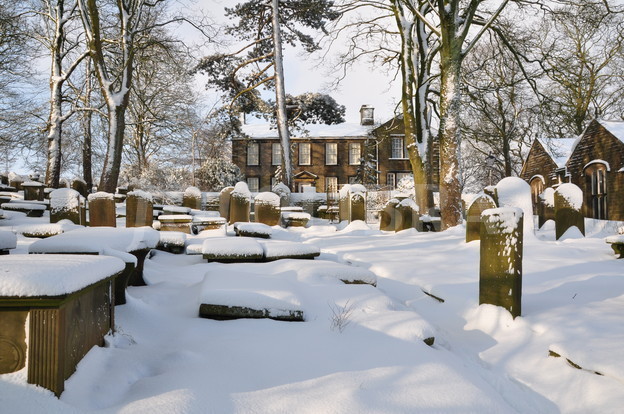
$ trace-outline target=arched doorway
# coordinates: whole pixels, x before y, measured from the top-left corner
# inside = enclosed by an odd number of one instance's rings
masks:
[[[533,211],[534,214],[538,214],[539,199],[539,195],[544,191],[545,185],[544,178],[540,175],[536,175],[531,179],[529,183],[531,188]]]
[[[592,218],[604,220],[608,220],[608,206],[607,202],[608,198],[607,189],[607,178],[608,166],[601,162],[592,162],[585,167],[584,172],[587,185],[586,190],[589,194],[587,196],[589,202],[588,205],[588,216]]]

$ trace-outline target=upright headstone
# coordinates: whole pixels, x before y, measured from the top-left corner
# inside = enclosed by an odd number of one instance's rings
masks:
[[[71,188],[79,192],[82,196],[86,198],[88,196],[89,190],[87,184],[83,179],[79,178],[74,178],[71,182]]]
[[[496,188],[496,194],[497,198],[494,199],[498,207],[507,207],[520,208],[524,214],[524,229],[523,233],[525,237],[531,237],[534,233],[533,205],[531,189],[530,185],[524,180],[518,177],[506,177],[497,183]]]
[[[71,221],[75,224],[84,225],[86,224],[86,211],[82,197],[77,191],[66,188],[62,188],[54,190],[50,194],[50,223],[56,223],[63,219],[67,219]]]
[[[555,190],[551,187],[547,187],[538,197],[538,204],[537,208],[538,212],[538,228],[540,228],[549,220],[555,220],[554,200],[554,196]]]
[[[45,185],[39,182],[35,181],[27,181],[22,184],[22,188],[24,192],[24,200],[29,200],[44,201],[44,191]]]
[[[191,187],[186,188],[184,192],[182,206],[197,210],[201,210],[201,203],[202,195],[200,190],[196,187],[191,186]]]
[[[113,193],[99,192],[88,195],[89,209],[89,227],[99,227],[103,226],[110,227],[116,227],[116,207]]]
[[[555,190],[554,197],[555,225],[557,240],[563,236],[571,227],[577,227],[581,234],[585,235],[584,217],[582,213],[583,201],[583,192],[579,187],[571,183],[563,183]]]
[[[366,202],[367,192],[366,187],[360,184],[352,184],[349,189],[350,195],[349,193],[350,208],[349,206],[350,214],[349,221],[353,221],[357,220],[366,221]]]
[[[339,211],[339,221],[349,221],[351,217],[350,189],[351,185],[346,184],[338,191],[339,197],[338,203]]]
[[[126,227],[141,227],[146,226],[151,227],[153,222],[153,200],[151,194],[141,190],[136,190],[127,193],[126,202]]]
[[[384,208],[380,212],[380,230],[385,231],[396,231],[397,225],[396,227],[398,211],[397,213],[396,207],[400,202],[397,198],[392,198],[385,204]]]
[[[280,203],[280,198],[277,194],[270,192],[260,192],[254,199],[254,213],[255,221],[261,223],[271,226],[279,225],[281,216]]]
[[[490,195],[482,194],[473,199],[467,210],[466,221],[466,243],[475,240],[480,240],[481,222],[481,218],[483,211],[496,208],[497,207]]]
[[[395,208],[396,212],[395,231],[400,231],[412,228],[416,228],[417,230],[422,231],[422,225],[420,222],[419,211],[419,207],[412,198],[407,197],[399,201]]]
[[[235,187],[226,187],[222,189],[219,195],[219,215],[229,221],[230,210],[231,194]]]
[[[481,226],[479,300],[479,304],[491,304],[503,307],[509,311],[514,318],[521,315],[522,277],[523,233],[523,210],[516,208],[505,207],[486,210],[482,213]]]
[[[238,182],[234,188],[230,195],[230,206],[229,223],[242,222],[250,222],[250,212],[251,194],[246,183],[244,182]]]

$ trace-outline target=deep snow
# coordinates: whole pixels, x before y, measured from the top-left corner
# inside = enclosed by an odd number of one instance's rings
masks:
[[[315,261],[284,260],[268,263],[238,264],[206,263],[200,255],[176,255],[159,251],[146,261],[144,277],[149,286],[128,288],[127,304],[116,307],[117,332],[107,338],[107,347],[92,349],[79,365],[59,400],[46,390],[25,383],[26,370],[0,376],[0,411],[10,413],[493,413],[619,413],[624,405],[624,317],[624,260],[617,260],[604,237],[615,233],[615,226],[604,230],[589,220],[586,237],[554,241],[554,227],[548,224],[524,243],[523,316],[514,320],[504,309],[478,303],[479,241],[466,244],[463,226],[439,233],[419,233],[413,230],[387,234],[361,222],[333,225],[314,219],[310,228],[273,229],[272,239],[298,241],[319,247],[323,254]],[[213,321],[197,317],[205,277],[217,284],[228,277],[227,292],[255,275],[270,279],[273,292],[282,292],[305,313],[306,321],[293,323],[264,320]],[[377,286],[342,284],[332,262],[365,269],[376,276]],[[38,219],[23,219],[21,213],[5,212],[9,218],[0,222],[3,231]],[[187,242],[201,245],[202,239],[224,235],[220,230],[187,237]],[[25,254],[33,240],[18,235],[18,248],[11,254]],[[422,341],[435,336],[432,348]]]

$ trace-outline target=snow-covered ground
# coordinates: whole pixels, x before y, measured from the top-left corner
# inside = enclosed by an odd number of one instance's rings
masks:
[[[555,241],[552,225],[524,242],[522,317],[513,319],[504,309],[478,303],[479,241],[466,244],[463,226],[439,233],[382,232],[361,222],[335,226],[316,219],[309,228],[272,229],[272,239],[297,241],[318,246],[322,253],[315,261],[289,260],[249,264],[207,264],[200,255],[176,255],[159,251],[146,261],[144,276],[149,286],[128,288],[127,304],[116,307],[116,334],[108,336],[106,348],[92,348],[67,382],[59,400],[51,392],[26,383],[26,370],[0,376],[0,413],[495,413],[621,413],[624,405],[624,260],[618,260],[603,238],[615,232],[615,227],[601,229],[589,222],[588,237]],[[216,321],[197,317],[201,297],[219,297],[219,288],[231,300],[253,300],[254,295],[283,301],[304,312],[305,322],[254,320]],[[342,284],[336,262],[360,269],[353,274],[376,275],[377,286]],[[0,231],[44,219],[22,219],[19,213],[4,212],[8,219],[0,220]],[[33,240],[19,236],[14,254],[25,254]],[[223,234],[213,231],[188,238],[187,243],[201,243],[200,238]],[[423,341],[434,336],[433,347]]]

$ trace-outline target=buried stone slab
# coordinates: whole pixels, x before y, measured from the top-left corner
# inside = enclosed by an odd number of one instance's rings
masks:
[[[206,239],[202,245],[202,252],[203,258],[210,262],[232,263],[237,262],[247,262],[262,261],[264,257],[264,251],[261,245],[255,239],[249,238],[216,237]]]
[[[577,227],[580,232],[585,235],[584,217],[582,213],[583,201],[583,192],[579,187],[571,183],[565,183],[558,187],[554,194],[555,225],[556,239],[558,240],[572,227]]]
[[[282,212],[281,215],[282,225],[285,227],[306,227],[311,217],[310,214],[303,212]]]
[[[271,237],[272,231],[271,227],[265,224],[259,223],[240,223],[238,222],[234,224],[234,230],[237,236],[246,237],[255,237],[267,239]]]
[[[261,246],[263,250],[263,257],[264,261],[273,261],[283,259],[304,259],[311,260],[320,255],[320,250],[317,246],[298,242],[269,240],[258,242]]]
[[[219,320],[231,320],[247,318],[250,319],[271,319],[281,321],[286,321],[299,322],[304,321],[303,311],[298,310],[270,309],[254,309],[249,307],[206,304],[201,303],[199,310],[199,316],[203,318]]]
[[[480,240],[481,222],[481,214],[486,210],[496,208],[496,205],[494,201],[489,195],[481,194],[474,199],[467,209],[466,222],[466,243],[475,240]]]
[[[482,213],[481,222],[481,228],[479,298],[479,304],[490,304],[503,307],[509,311],[514,318],[521,315],[522,277],[523,235],[523,211],[516,208],[506,207],[486,210]]]
[[[158,243],[156,249],[176,254],[181,254],[185,252],[186,234],[187,233],[172,231],[159,232],[160,239]]]

